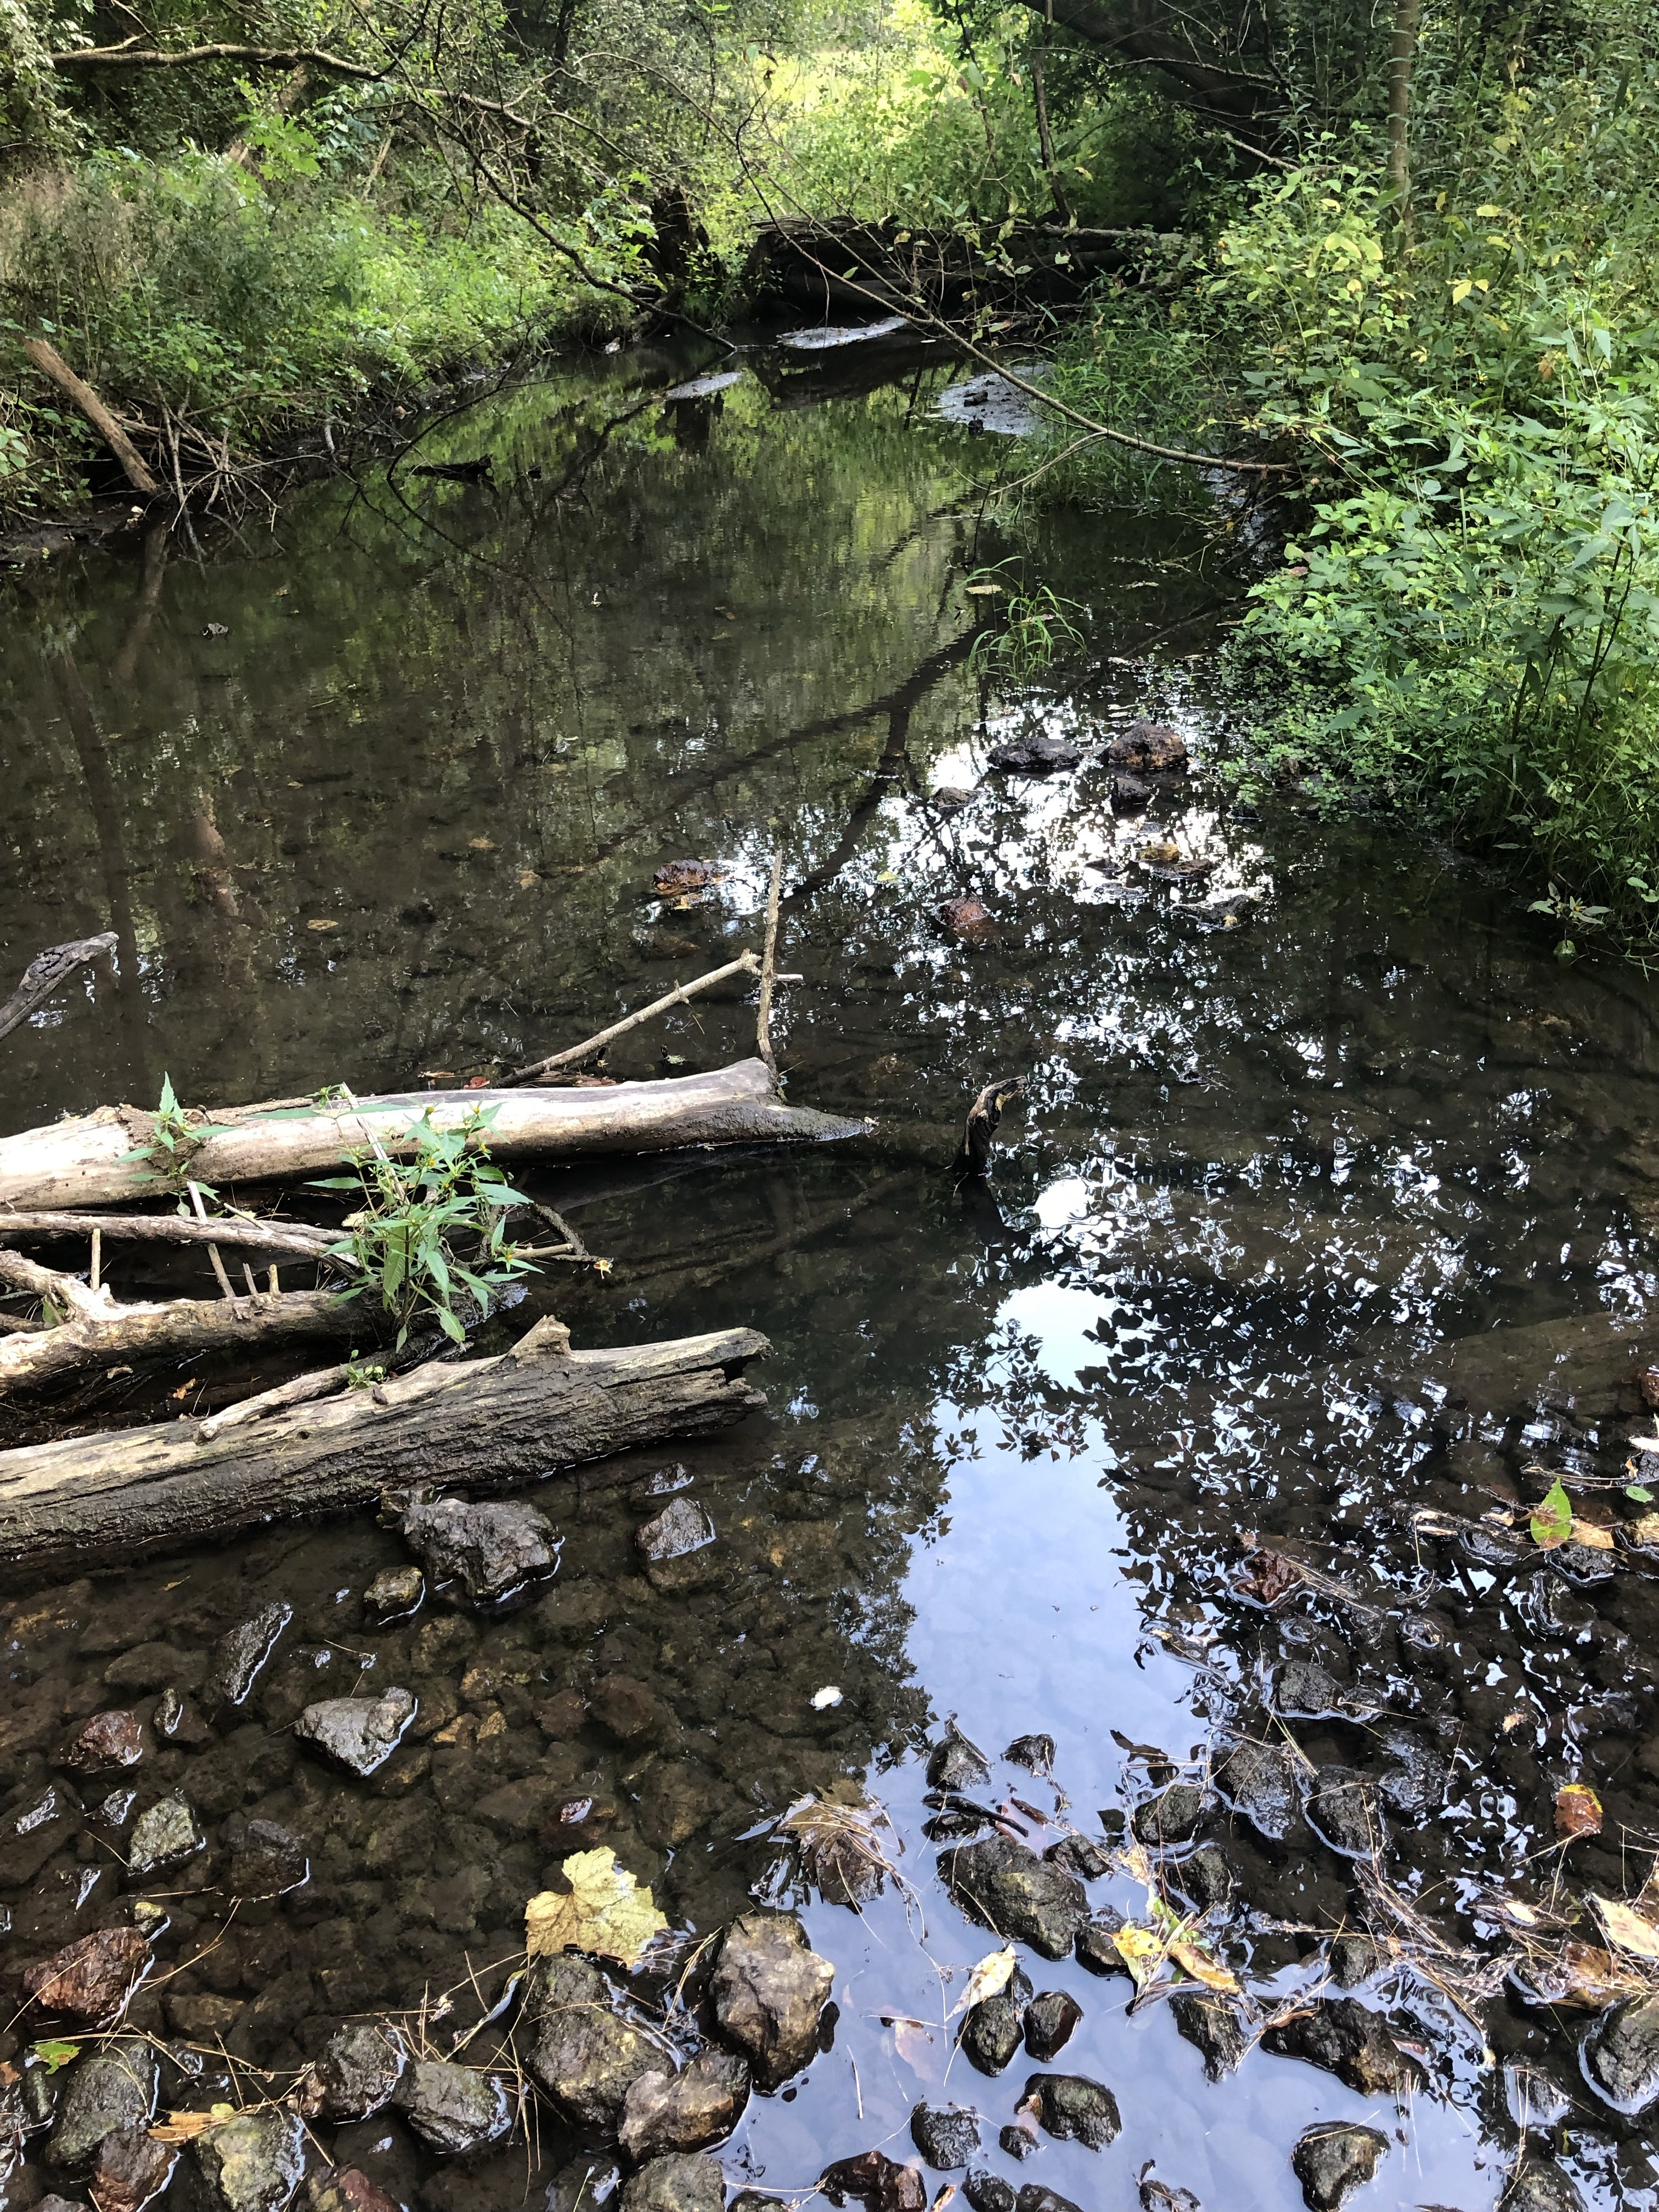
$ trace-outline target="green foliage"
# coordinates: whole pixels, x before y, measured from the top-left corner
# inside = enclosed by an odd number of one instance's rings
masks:
[[[467,1293],[481,1313],[489,1313],[493,1290],[536,1270],[505,1241],[505,1224],[511,1209],[526,1203],[489,1161],[487,1138],[497,1109],[473,1111],[460,1128],[446,1132],[434,1127],[430,1108],[410,1125],[399,1149],[413,1147],[412,1158],[396,1158],[378,1143],[357,1161],[356,1175],[318,1180],[312,1188],[353,1192],[362,1201],[345,1223],[346,1237],[333,1252],[354,1262],[362,1279],[356,1289],[373,1287],[398,1328],[397,1345],[401,1349],[415,1323],[432,1320],[455,1342],[465,1342],[465,1326],[456,1307],[457,1292]],[[456,1239],[468,1240],[468,1257],[458,1257]]]
[[[1079,602],[1059,596],[1046,584],[1031,590],[1010,592],[1003,605],[1004,619],[1000,626],[982,629],[974,640],[969,665],[980,669],[994,669],[1007,678],[1023,678],[1049,669],[1061,648],[1081,646],[1085,633],[1071,617],[1088,611]],[[1003,564],[974,572],[968,583],[1000,592],[1007,590],[998,572]]]
[[[1556,1548],[1566,1541],[1571,1534],[1573,1517],[1571,1499],[1559,1477],[1530,1516],[1530,1528],[1534,1542],[1543,1548]]]
[[[150,1144],[130,1149],[119,1156],[122,1162],[145,1163],[155,1178],[173,1192],[183,1194],[190,1179],[189,1170],[191,1160],[209,1138],[222,1133],[221,1127],[204,1121],[193,1121],[179,1103],[168,1074],[165,1071],[158,1107],[153,1118],[153,1133]],[[198,1182],[196,1187],[206,1198],[217,1197],[212,1186]],[[179,1211],[185,1211],[181,1199]]]

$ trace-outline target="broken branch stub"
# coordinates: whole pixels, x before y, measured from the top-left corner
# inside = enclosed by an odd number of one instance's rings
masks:
[[[0,1038],[15,1028],[47,1000],[76,969],[112,952],[118,943],[115,933],[105,933],[80,940],[72,940],[45,950],[31,961],[14,993],[0,1006]]]
[[[981,1091],[969,1110],[961,1145],[953,1164],[953,1174],[958,1183],[971,1177],[982,1177],[988,1170],[1002,1110],[1008,1103],[1026,1095],[1026,1079],[1016,1077],[993,1080]]]

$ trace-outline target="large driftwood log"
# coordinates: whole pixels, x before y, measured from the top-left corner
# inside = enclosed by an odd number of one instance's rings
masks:
[[[182,1421],[0,1453],[0,1568],[57,1571],[70,1564],[191,1541],[270,1519],[310,1516],[374,1502],[383,1491],[428,1481],[485,1492],[531,1481],[645,1443],[713,1433],[766,1402],[743,1377],[744,1364],[770,1350],[764,1337],[743,1328],[649,1346],[570,1352],[564,1327],[546,1319],[506,1355],[479,1361],[433,1364],[379,1386],[283,1410],[246,1425]]]
[[[204,1133],[185,1166],[192,1180],[218,1188],[245,1182],[283,1181],[337,1170],[378,1142],[393,1156],[410,1149],[402,1141],[409,1124],[429,1110],[435,1128],[453,1131],[479,1109],[495,1109],[487,1142],[497,1159],[567,1159],[598,1154],[659,1152],[686,1146],[812,1140],[860,1133],[868,1125],[783,1103],[765,1065],[757,1059],[695,1076],[595,1088],[449,1091],[376,1096],[325,1108],[288,1103],[225,1110],[194,1117]],[[156,1116],[134,1107],[110,1108],[0,1139],[0,1206],[53,1210],[113,1204],[155,1195],[172,1188],[165,1168],[143,1154],[156,1142]]]

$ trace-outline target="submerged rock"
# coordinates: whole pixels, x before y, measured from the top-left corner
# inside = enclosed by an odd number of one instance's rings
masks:
[[[59,1763],[71,1771],[88,1774],[131,1767],[141,1760],[143,1748],[142,1726],[136,1714],[127,1710],[100,1712],[85,1722],[64,1744]]]
[[[149,1945],[137,1929],[118,1926],[94,1932],[75,1940],[46,1960],[27,1968],[22,1976],[23,1993],[44,2009],[88,2024],[106,2019],[121,2009],[136,1983],[147,1972],[154,1959]]]
[[[833,1965],[811,1949],[804,1928],[793,1914],[754,1912],[743,1915],[727,1929],[709,1986],[715,2019],[722,2036],[744,2053],[761,2087],[773,2089],[808,2063],[817,2048],[820,2019],[833,1982]]]
[[[407,2057],[401,2044],[382,2027],[372,2022],[350,2022],[338,2030],[326,2041],[312,2069],[316,2113],[334,2122],[363,2119],[389,2104],[404,2069]]]
[[[1048,1990],[1035,1996],[1025,2009],[1024,2040],[1027,2055],[1041,2063],[1054,2058],[1068,2040],[1083,2017],[1083,2008],[1068,1992]]]
[[[1568,2176],[1554,2163],[1528,2159],[1500,2200],[1499,2212],[1585,2212],[1583,2197]]]
[[[615,1996],[605,1976],[588,1960],[568,1954],[538,1960],[532,1973],[526,2014],[538,2034],[526,2063],[536,2081],[573,2124],[614,2137],[621,2128],[629,2091],[642,2076],[667,2070],[672,2060],[661,2045],[617,2012]]]
[[[167,2186],[177,2161],[177,2150],[154,2139],[146,2127],[135,2124],[107,2134],[100,2148],[88,2191],[98,2212],[139,2212]]]
[[[1014,1838],[998,1836],[945,1851],[939,1858],[939,1874],[961,1908],[1006,1938],[1026,1942],[1050,1960],[1062,1959],[1071,1948],[1079,1928],[1088,1917],[1088,1902],[1081,1883],[1064,1869],[1050,1864]]]
[[[411,1614],[419,1607],[425,1593],[425,1577],[421,1568],[414,1565],[384,1570],[375,1577],[364,1594],[365,1608],[378,1624],[386,1625]]]
[[[224,1883],[233,1895],[251,1899],[272,1898],[303,1885],[309,1877],[309,1857],[303,1839],[276,1822],[256,1819],[231,1829],[227,1835],[230,1855]]]
[[[136,1821],[128,1846],[128,1871],[141,1879],[158,1870],[179,1864],[206,1848],[207,1839],[189,1802],[181,1792],[173,1792],[148,1808]]]
[[[722,2212],[725,2203],[725,2179],[719,2164],[703,2154],[660,2155],[647,2165],[625,2185],[621,2196],[622,2212]]]
[[[551,1573],[557,1566],[559,1541],[548,1518],[533,1505],[507,1501],[471,1503],[452,1497],[418,1502],[405,1513],[399,1525],[401,1534],[422,1562],[431,1581],[440,1584],[458,1581],[474,1601],[496,1602],[536,1577]]]
[[[1348,1997],[1319,2002],[1310,2013],[1265,2031],[1261,2039],[1263,2049],[1303,2059],[1333,2073],[1361,2094],[1407,2094],[1424,2079],[1421,2065],[1395,2045],[1382,2016]]]
[[[302,2199],[306,2212],[403,2212],[392,2197],[356,2167],[323,2167],[308,2176]]]
[[[957,1790],[972,1788],[989,1778],[989,1765],[984,1754],[956,1727],[953,1719],[945,1736],[930,1749],[926,1771],[927,1781],[933,1790]]]
[[[961,2049],[978,2072],[993,2076],[1005,2070],[1022,2045],[1024,2008],[1033,1992],[1033,1984],[1018,1967],[1003,1990],[967,2009],[958,2039]]]
[[[344,1698],[320,1701],[306,1708],[295,1725],[294,1735],[311,1743],[341,1766],[367,1778],[392,1756],[416,1714],[418,1702],[409,1690],[394,1686],[377,1698]]]
[[[677,1495],[666,1507],[636,1529],[634,1541],[648,1566],[660,1566],[691,1555],[715,1541],[717,1531],[707,1510],[689,1498]]]
[[[1659,2097],[1659,1995],[1620,2002],[1599,2018],[1583,2043],[1581,2057],[1584,2075],[1607,2103],[1625,2114],[1634,2116],[1645,2112]]]
[[[1214,1778],[1224,1797],[1257,1832],[1270,1841],[1284,1842],[1301,1826],[1300,1808],[1293,1767],[1287,1753],[1248,1741],[1233,1746],[1214,1768]]]
[[[1389,1828],[1377,1804],[1376,1786],[1371,1778],[1358,1770],[1333,1765],[1317,1769],[1304,1804],[1308,1823],[1322,1841],[1342,1856],[1355,1858],[1370,1858],[1389,1841]]]
[[[1376,1709],[1355,1698],[1326,1668],[1312,1659],[1293,1658],[1283,1662],[1273,1674],[1270,1699],[1272,1709],[1284,1717],[1307,1720],[1342,1717],[1363,1722],[1374,1717]]]
[[[221,2212],[282,2212],[299,2185],[304,2170],[306,2131],[297,2114],[272,2107],[243,2112],[196,2136],[191,2147],[210,2198]]]
[[[1177,1844],[1190,1840],[1213,1806],[1212,1794],[1197,1784],[1176,1781],[1136,1808],[1131,1820],[1131,1831],[1139,1841],[1152,1845]]]
[[[226,1633],[213,1649],[204,1686],[209,1697],[236,1707],[242,1705],[294,1614],[289,1603],[278,1600],[269,1604]]]
[[[1311,2212],[1337,2212],[1356,2189],[1371,2178],[1389,2148],[1388,2137],[1376,2130],[1346,2121],[1318,2123],[1306,2130],[1291,2154],[1291,2168],[1303,2186],[1304,2200]]]
[[[644,2074],[634,2079],[626,2094],[619,2133],[622,2148],[637,2164],[668,2152],[690,2152],[723,2139],[737,2124],[750,2095],[749,2069],[743,2057],[709,2049],[697,2054],[677,2073],[665,2069]]]
[[[980,2117],[972,2108],[952,2105],[938,2105],[923,2102],[913,2108],[908,2123],[912,2139],[927,2165],[937,2170],[948,2172],[964,2168],[981,2144]]]
[[[511,2124],[512,2106],[501,2080],[476,2068],[440,2061],[417,2060],[411,2062],[398,2081],[394,2100],[418,2136],[434,2150],[446,2156],[465,2155],[501,2136]]]
[[[1045,2133],[1059,2140],[1074,2140],[1094,2150],[1111,2142],[1121,2130],[1121,2121],[1116,2101],[1109,2089],[1087,2077],[1074,2075],[1038,2074],[1027,2078],[1023,2102],[1034,2103],[1038,2124]]]
[[[154,2112],[157,2068],[154,2051],[142,2035],[124,2035],[83,2054],[72,2068],[46,2156],[65,2172],[76,2172],[97,2157],[97,2146],[117,2128],[147,2128]]]
[[[1212,2082],[1219,2081],[1238,2066],[1250,2045],[1234,2006],[1218,1995],[1182,1992],[1168,1999],[1180,2035],[1197,2048],[1204,2058],[1206,2075]]]
[[[818,2188],[837,2206],[850,2197],[865,2204],[867,2212],[923,2212],[927,2202],[927,2184],[920,2167],[898,2162],[878,2150],[872,2150],[833,2162],[822,2174]]]

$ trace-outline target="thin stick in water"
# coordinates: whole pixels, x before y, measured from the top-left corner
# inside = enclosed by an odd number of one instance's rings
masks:
[[[715,985],[739,974],[756,974],[759,965],[752,951],[745,951],[736,960],[674,989],[649,1005],[588,1038],[584,1042],[501,1077],[501,1086],[539,1083],[549,1074],[593,1057],[616,1038]]]
[[[775,853],[769,884],[757,1019],[757,1042],[759,1055],[775,1079],[776,1064],[769,1030],[779,923],[783,853],[781,847]]]
[[[234,1303],[235,1297],[216,1244],[210,1243],[207,1248],[210,1258],[224,1297]],[[198,1218],[205,1222],[206,1215],[198,1185],[193,1181],[188,1182],[188,1189]]]

